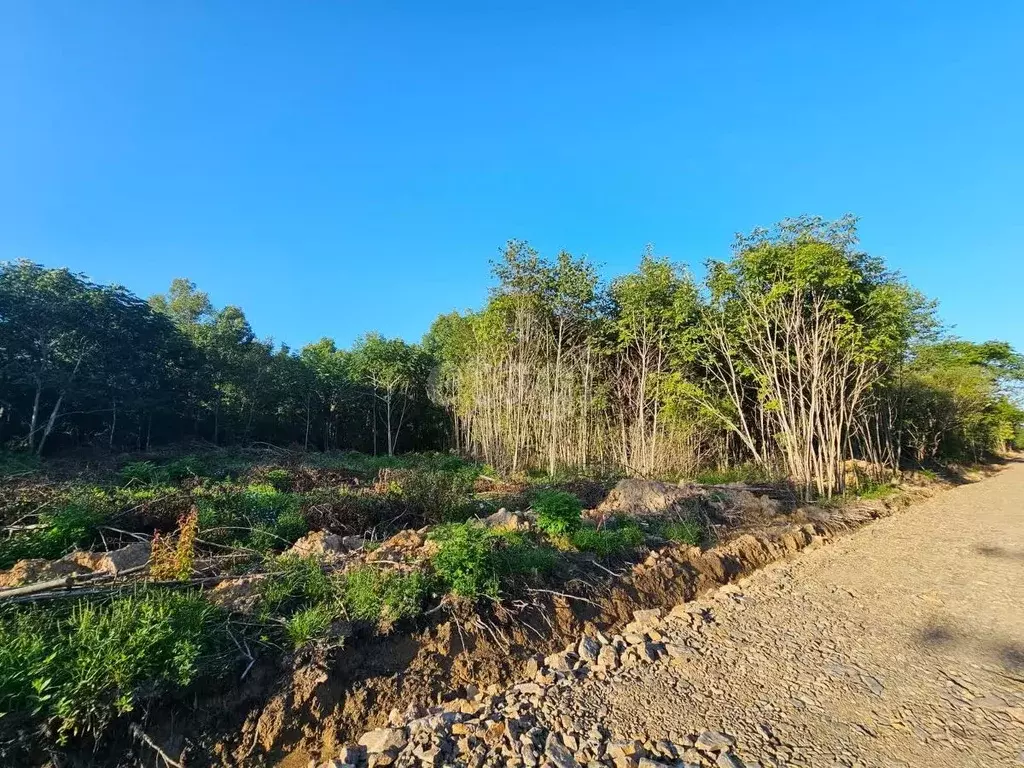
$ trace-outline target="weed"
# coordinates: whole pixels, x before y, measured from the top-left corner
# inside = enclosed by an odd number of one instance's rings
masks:
[[[260,617],[265,620],[272,615],[279,615],[291,612],[301,605],[309,603],[325,603],[336,601],[338,597],[338,585],[335,579],[324,572],[322,565],[316,558],[304,558],[293,555],[281,555],[269,560],[274,570],[260,585],[261,604]]]
[[[573,532],[569,537],[573,546],[580,551],[590,552],[602,557],[617,555],[627,551],[635,549],[643,544],[645,540],[645,535],[643,531],[636,523],[626,522],[616,526],[598,529],[589,527],[583,527]]]
[[[670,541],[688,544],[692,546],[698,546],[701,542],[703,538],[703,531],[700,525],[691,520],[667,521],[663,526],[660,531],[661,536]]]
[[[571,533],[580,527],[581,504],[578,498],[571,494],[563,491],[549,490],[544,490],[536,493],[533,498],[532,507],[537,513],[537,526],[546,533],[550,535],[563,535]]]
[[[113,719],[134,709],[141,700],[188,685],[210,664],[221,640],[217,635],[219,611],[197,594],[141,592],[103,604],[80,601],[70,611],[60,612],[48,608],[6,609],[0,612],[0,690],[0,715],[28,721],[37,720],[54,726],[61,743],[73,736],[99,737]]]
[[[18,560],[32,558],[57,559],[74,547],[88,545],[95,537],[97,527],[110,511],[88,494],[77,494],[68,499],[62,506],[52,513],[39,514],[39,523],[43,528],[23,532],[10,538],[0,541],[0,569],[11,567]]]
[[[177,539],[173,540],[155,534],[152,540],[150,574],[157,579],[169,580],[173,579],[186,580],[192,575],[195,557],[195,543],[199,528],[197,511],[193,511],[179,519]]]
[[[427,578],[420,570],[404,573],[382,570],[378,567],[365,566],[346,573],[342,579],[342,598],[347,611],[352,618],[375,623],[381,630],[387,632],[397,621],[419,615],[428,590]]]
[[[329,606],[322,604],[316,604],[299,609],[282,621],[285,634],[293,649],[298,650],[323,639],[328,635],[331,626],[337,618],[336,611]]]
[[[294,481],[291,473],[287,469],[279,468],[269,469],[265,474],[265,479],[269,484],[279,491],[285,491],[290,489]]]
[[[505,531],[492,531],[477,523],[468,522],[440,526],[429,534],[440,546],[432,561],[434,572],[446,589],[457,595],[473,598],[482,596],[497,597],[503,578],[516,574],[550,570],[555,564],[557,556],[551,549],[537,546],[520,533]]]

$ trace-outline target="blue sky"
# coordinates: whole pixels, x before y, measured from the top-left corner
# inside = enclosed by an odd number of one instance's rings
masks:
[[[143,296],[165,288],[174,276],[190,276],[219,304],[240,304],[258,333],[298,346],[328,334],[345,345],[367,329],[417,340],[438,313],[478,305],[486,294],[489,260],[508,237],[526,238],[544,252],[588,253],[611,275],[633,268],[645,244],[697,268],[707,257],[726,256],[734,233],[800,213],[860,215],[862,242],[941,303],[942,317],[968,339],[1005,338],[1024,350],[1024,56],[1024,2],[803,2],[620,3],[586,2],[144,2],[0,0],[0,260],[23,257],[124,284]]]

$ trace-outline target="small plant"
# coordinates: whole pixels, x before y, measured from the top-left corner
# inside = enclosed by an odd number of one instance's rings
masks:
[[[419,615],[427,592],[427,579],[421,571],[402,573],[382,570],[378,567],[365,566],[346,573],[342,580],[342,598],[347,611],[352,618],[375,623],[381,631],[388,632],[397,621]]]
[[[150,565],[150,573],[153,578],[160,580],[186,580],[192,575],[195,558],[195,544],[199,528],[198,512],[194,510],[179,519],[178,532],[176,539],[170,539],[156,534],[152,541]]]
[[[331,626],[337,618],[336,612],[326,605],[318,604],[299,609],[282,621],[286,637],[294,650],[299,650],[309,645],[320,641],[327,637]]]
[[[607,557],[620,554],[626,551],[635,549],[643,544],[645,540],[645,535],[643,531],[636,523],[627,522],[616,526],[598,529],[589,527],[583,527],[572,533],[570,539],[573,546],[580,551],[590,552],[602,557]]]
[[[557,560],[556,554],[549,547],[538,547],[520,533],[508,531],[492,531],[477,522],[442,525],[431,532],[431,538],[438,542],[439,549],[432,559],[433,570],[443,586],[454,594],[471,598],[485,596],[494,598],[498,596],[502,580],[515,574],[543,572],[553,568]]]
[[[0,569],[9,568],[18,560],[30,558],[57,559],[73,548],[90,544],[96,535],[97,526],[109,512],[89,494],[79,494],[72,497],[53,513],[40,514],[39,523],[43,528],[23,532],[10,538],[0,540]]]
[[[549,490],[544,490],[536,493],[533,500],[532,506],[537,515],[537,526],[546,533],[550,535],[563,535],[571,533],[581,526],[581,504],[578,498],[571,494],[563,491]]]
[[[275,468],[266,472],[265,477],[267,482],[272,486],[279,491],[287,491],[292,487],[293,481],[292,475],[287,469],[279,468]]]
[[[703,538],[703,532],[701,526],[692,520],[668,521],[663,527],[660,534],[666,539],[675,542],[688,544],[692,546],[698,546]]]
[[[280,615],[289,613],[305,604],[327,603],[336,602],[339,596],[339,586],[336,580],[323,571],[322,563],[313,557],[304,558],[293,555],[281,555],[270,560],[273,571],[260,585],[261,606],[260,616],[265,620],[274,615]]]

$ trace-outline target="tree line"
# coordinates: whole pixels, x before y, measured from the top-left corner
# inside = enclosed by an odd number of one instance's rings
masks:
[[[937,319],[935,305],[858,244],[855,219],[800,217],[737,238],[727,259],[709,261],[701,283],[683,267],[647,249],[635,271],[606,282],[589,259],[563,252],[546,258],[524,241],[510,241],[493,263],[494,284],[484,308],[439,316],[418,345],[370,333],[345,350],[327,338],[296,351],[256,337],[239,307],[216,308],[192,282],[177,278],[166,293],[143,301],[120,286],[97,286],[79,274],[21,261],[0,266],[0,440],[39,453],[87,442],[124,450],[196,436],[217,443],[264,441],[321,450],[353,449],[376,453],[432,449],[456,450],[508,471],[610,469],[640,476],[693,474],[703,468],[745,463],[789,478],[809,496],[842,493],[854,459],[882,475],[909,463],[979,459],[1023,439],[1024,416],[1013,387],[1024,379],[1024,359],[1005,342],[970,343],[945,334]]]

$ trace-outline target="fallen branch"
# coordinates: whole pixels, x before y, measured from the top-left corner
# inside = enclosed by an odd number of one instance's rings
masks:
[[[544,593],[584,602],[599,608],[602,608],[598,603],[580,596],[552,590],[535,588],[527,588],[527,591],[531,593]]]
[[[184,763],[176,761],[169,756],[163,749],[136,724],[132,723],[131,728],[132,734],[156,752],[166,765],[176,768],[184,768]]]

